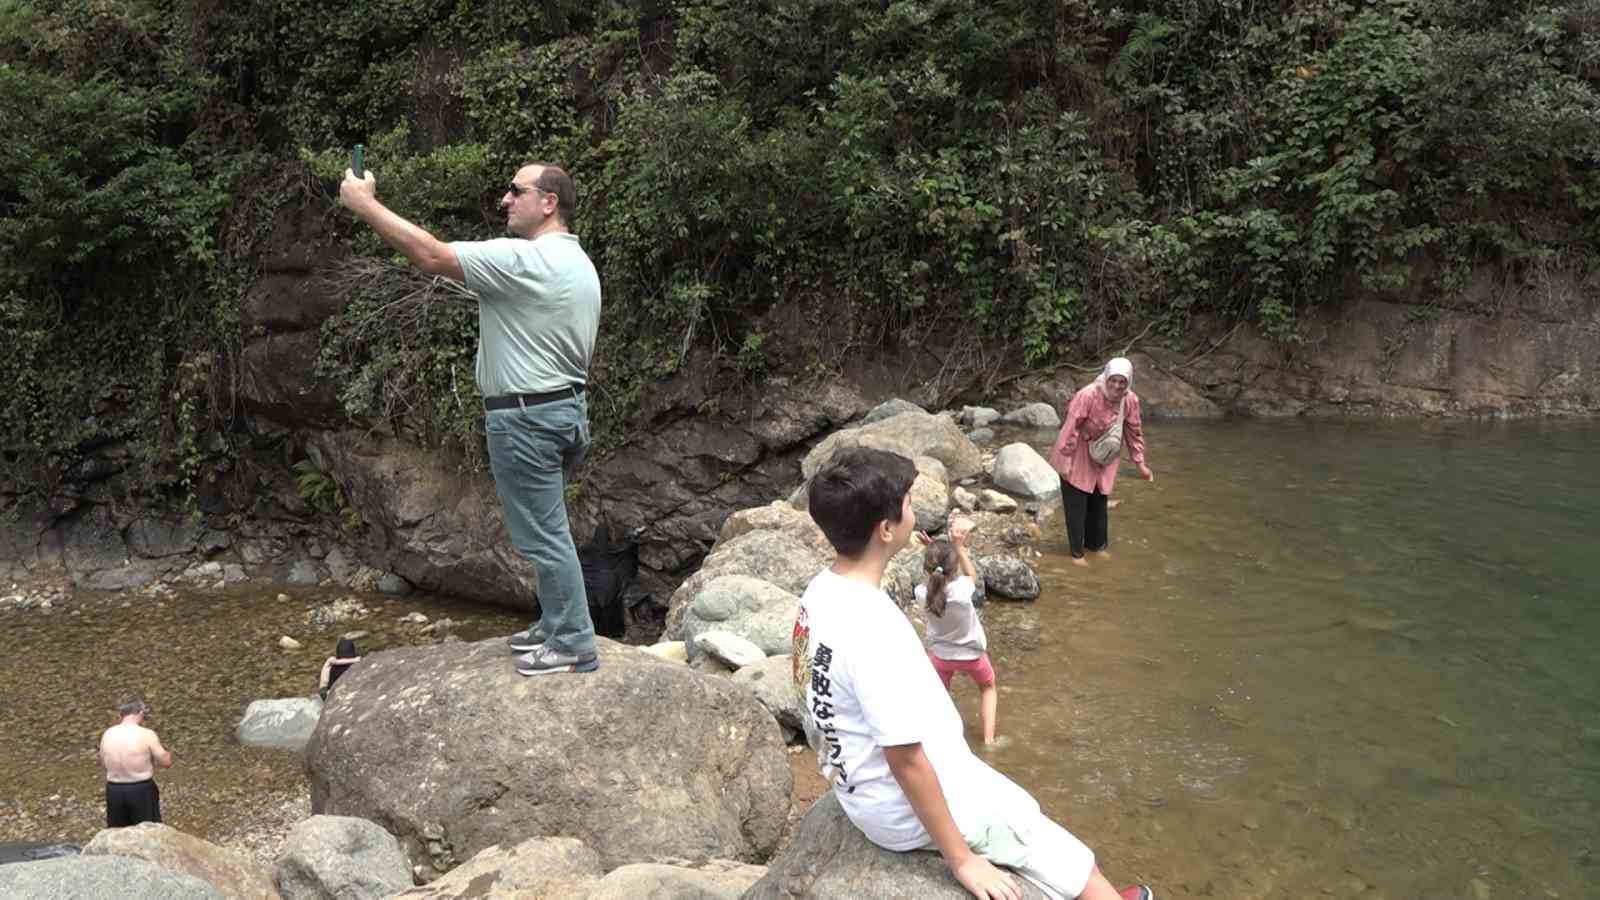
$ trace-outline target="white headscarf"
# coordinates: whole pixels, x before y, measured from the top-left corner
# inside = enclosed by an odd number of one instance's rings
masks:
[[[1117,357],[1110,360],[1094,382],[1103,389],[1106,381],[1110,376],[1117,375],[1123,376],[1128,382],[1128,389],[1132,391],[1133,381],[1133,365],[1130,360],[1124,357]]]

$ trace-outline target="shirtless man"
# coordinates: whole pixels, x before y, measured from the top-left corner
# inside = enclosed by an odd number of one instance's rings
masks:
[[[117,710],[121,718],[118,724],[105,731],[100,742],[99,757],[106,771],[106,821],[109,828],[129,826],[148,821],[160,823],[159,791],[153,779],[154,770],[170,768],[173,763],[172,753],[164,748],[155,732],[142,726],[148,709],[142,701],[136,698],[123,703]]]

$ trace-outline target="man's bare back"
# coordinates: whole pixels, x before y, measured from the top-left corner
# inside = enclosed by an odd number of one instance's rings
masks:
[[[156,768],[169,768],[172,764],[172,754],[163,747],[156,733],[140,724],[144,716],[125,716],[120,723],[106,730],[101,738],[99,755],[106,772],[106,781],[113,783],[133,783],[152,779]]]

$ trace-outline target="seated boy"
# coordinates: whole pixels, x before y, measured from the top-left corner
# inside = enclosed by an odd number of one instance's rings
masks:
[[[1013,869],[1051,897],[1090,900],[1154,900],[1149,887],[1137,886],[1115,891],[1097,869],[1092,852],[1074,836],[1044,816],[1029,794],[977,758],[965,743],[960,715],[932,666],[912,625],[879,585],[888,561],[911,540],[915,524],[908,493],[917,473],[910,459],[880,449],[856,448],[841,451],[813,477],[809,489],[809,512],[837,552],[835,564],[815,576],[802,596],[794,632],[796,681],[808,711],[808,733],[818,750],[819,762],[848,818],[875,844],[893,851],[937,848],[958,881],[976,898],[1021,898],[1019,883],[994,863]]]

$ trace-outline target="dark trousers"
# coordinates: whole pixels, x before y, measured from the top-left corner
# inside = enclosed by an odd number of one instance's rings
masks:
[[[1074,558],[1083,558],[1086,549],[1092,551],[1106,550],[1109,542],[1107,496],[1097,489],[1091,494],[1078,489],[1063,479],[1061,485],[1065,517],[1071,553]]]
[[[135,825],[145,822],[161,823],[159,791],[153,780],[130,783],[106,783],[107,828],[111,828]]]

